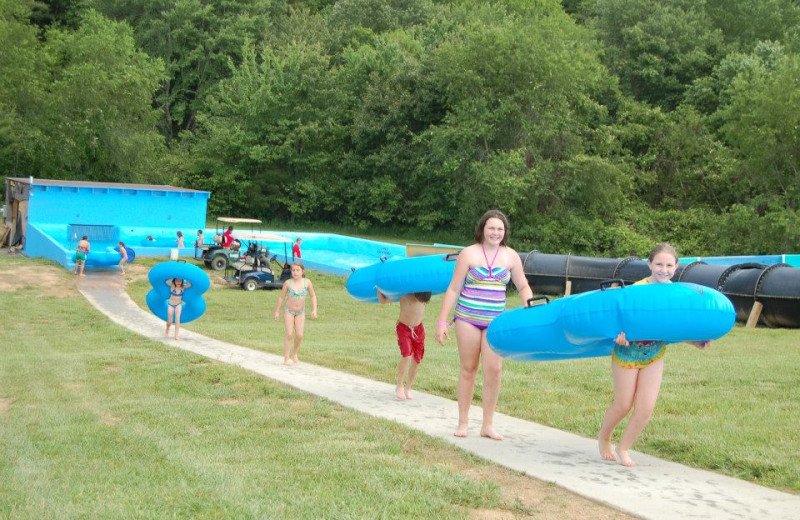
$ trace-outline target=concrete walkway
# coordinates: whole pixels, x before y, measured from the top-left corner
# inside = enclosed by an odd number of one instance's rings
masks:
[[[672,520],[704,519],[723,520],[763,519],[776,520],[800,520],[800,497],[706,471],[699,470],[639,453],[633,454],[638,466],[633,469],[599,459],[596,441],[498,413],[495,417],[495,427],[507,437],[502,443],[479,437],[481,408],[472,406],[471,437],[460,439],[452,436],[457,421],[457,404],[452,400],[417,392],[413,401],[399,401],[392,399],[395,386],[305,363],[287,367],[282,364],[282,357],[211,339],[183,328],[180,342],[163,337],[164,322],[138,307],[128,296],[119,275],[115,273],[94,273],[78,281],[79,291],[98,309],[113,321],[145,337],[213,359],[242,367],[298,389],[373,416],[392,420],[431,436],[442,439],[468,452],[544,481],[551,482],[591,499],[645,519]]]

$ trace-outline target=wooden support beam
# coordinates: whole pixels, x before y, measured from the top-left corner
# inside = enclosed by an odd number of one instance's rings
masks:
[[[755,328],[758,322],[763,309],[763,305],[761,302],[755,301],[747,320],[746,324],[746,328]]]
[[[567,280],[565,286],[565,290],[564,295],[567,296],[571,295],[571,291],[572,283],[570,280]]]

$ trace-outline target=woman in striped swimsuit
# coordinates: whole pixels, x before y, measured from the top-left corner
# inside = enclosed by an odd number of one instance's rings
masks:
[[[481,217],[476,228],[475,237],[476,243],[463,249],[458,256],[453,277],[444,297],[442,308],[437,322],[436,339],[443,346],[445,338],[449,339],[449,312],[456,306],[453,320],[461,365],[458,390],[459,421],[455,436],[466,437],[468,429],[468,413],[472,400],[479,363],[483,364],[483,424],[479,435],[501,441],[502,436],[493,429],[493,416],[500,390],[502,359],[489,346],[486,339],[486,330],[490,322],[505,309],[506,285],[512,280],[525,304],[533,295],[523,271],[522,263],[518,254],[506,245],[510,230],[507,218],[500,210],[489,210]]]

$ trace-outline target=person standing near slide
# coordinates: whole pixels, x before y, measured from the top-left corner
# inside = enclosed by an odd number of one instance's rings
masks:
[[[490,348],[486,338],[487,329],[492,320],[505,309],[507,284],[512,280],[525,306],[533,294],[524,273],[519,254],[506,245],[511,231],[507,217],[497,209],[486,212],[479,220],[475,232],[475,244],[468,246],[459,253],[451,281],[445,293],[436,329],[436,340],[443,345],[445,339],[449,339],[449,312],[456,306],[453,320],[460,359],[460,375],[457,389],[459,416],[458,425],[454,435],[458,437],[466,437],[468,433],[468,415],[472,400],[479,363],[483,365],[483,424],[479,435],[501,441],[504,437],[494,430],[493,418],[501,383],[502,358]]]

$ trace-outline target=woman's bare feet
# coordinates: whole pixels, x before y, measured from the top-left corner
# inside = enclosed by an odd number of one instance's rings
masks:
[[[617,447],[617,453],[619,457],[620,462],[623,466],[630,467],[634,467],[636,464],[630,457],[627,450],[621,450]]]
[[[286,360],[285,358],[283,364],[286,366],[290,366],[294,363],[289,359],[287,358]]]
[[[293,363],[295,364],[299,363],[299,359],[297,354],[295,354],[293,358]]]
[[[598,438],[599,449],[601,456],[604,460],[611,461],[616,461],[617,459],[612,446],[610,439],[606,439]]]
[[[459,425],[457,429],[454,433],[454,436],[463,438],[467,437],[468,431],[468,425],[464,424],[465,425]]]
[[[401,400],[406,400],[405,390],[404,390],[403,386],[398,386],[395,391],[395,395],[396,399]]]
[[[413,398],[410,392],[410,388],[405,390],[405,399],[410,400],[414,399]]]
[[[484,426],[481,430],[480,435],[482,437],[484,437],[499,441],[505,439],[502,435],[496,432],[493,428]]]

